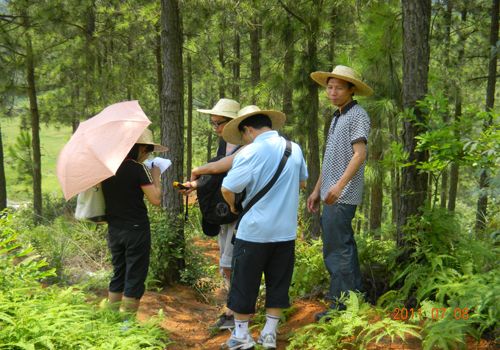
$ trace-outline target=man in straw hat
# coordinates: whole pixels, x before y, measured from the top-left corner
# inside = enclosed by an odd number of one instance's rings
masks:
[[[217,152],[217,156],[227,156],[216,162],[211,162],[192,169],[190,182],[184,183],[184,185],[193,189],[197,189],[197,179],[202,175],[224,173],[231,167],[234,154],[237,150],[237,146],[227,142],[222,139],[222,133],[227,123],[236,117],[241,105],[236,101],[231,99],[221,98],[212,109],[197,109],[198,112],[210,115],[210,123],[214,131],[219,137],[219,144]],[[231,263],[233,251],[233,246],[231,241],[236,223],[220,225],[214,225],[202,219],[202,228],[207,234],[214,235],[219,231],[218,240],[220,255],[219,263],[221,275],[229,286],[231,271]],[[230,309],[226,308],[212,327],[212,328],[221,330],[234,328],[234,318],[233,313]],[[208,231],[217,231],[215,232],[206,232]]]
[[[293,272],[299,193],[299,185],[303,186],[307,176],[307,169],[300,147],[292,142],[291,153],[278,179],[266,194],[252,206],[241,219],[235,238],[233,258],[233,274],[228,299],[228,307],[235,312],[235,328],[226,343],[228,349],[250,349],[256,344],[248,330],[249,317],[254,311],[263,272],[265,277],[266,289],[266,323],[261,332],[258,342],[265,348],[276,348],[276,330],[282,309],[290,306],[288,293]],[[233,144],[249,144],[234,157],[232,168],[222,183],[222,192],[232,211],[236,212],[234,201],[235,195],[246,189],[246,198],[243,203],[244,209],[249,202],[273,177],[283,156],[286,146],[286,140],[278,135],[277,130],[284,125],[286,117],[281,111],[263,110],[256,106],[247,106],[238,113],[238,117],[228,123],[223,132],[223,136],[226,141]]]
[[[342,294],[351,291],[360,291],[362,287],[361,274],[358,259],[356,243],[353,235],[352,222],[357,207],[362,201],[364,169],[367,152],[367,142],[370,129],[370,121],[366,111],[353,99],[354,95],[368,96],[373,93],[372,89],[362,81],[358,74],[350,67],[338,65],[330,72],[311,72],[311,78],[326,89],[327,95],[333,105],[337,107],[329,130],[321,174],[313,191],[308,198],[307,207],[310,212],[318,212],[320,200],[324,202],[322,217],[322,231],[324,263],[330,275],[329,298],[331,302],[330,308],[341,310],[346,308],[339,300]],[[316,314],[316,321],[326,316],[329,310]]]
[[[158,144],[154,143],[151,130],[145,129],[128,154],[118,169],[115,175],[103,181],[102,186],[106,207],[106,219],[108,223],[108,246],[111,252],[113,268],[113,276],[109,284],[108,300],[111,307],[121,311],[135,313],[139,306],[140,300],[145,290],[145,282],[148,272],[151,246],[150,225],[146,207],[144,201],[144,195],[151,204],[158,206],[161,204],[160,168],[153,166],[150,172],[143,163],[152,151],[165,152],[168,148]]]

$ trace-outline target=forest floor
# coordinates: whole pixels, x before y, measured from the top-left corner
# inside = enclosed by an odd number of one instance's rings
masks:
[[[200,296],[190,286],[177,285],[160,292],[147,292],[142,299],[138,315],[139,320],[145,320],[158,314],[158,310],[163,310],[165,317],[160,326],[167,331],[173,344],[168,346],[168,350],[201,349],[220,349],[222,344],[226,341],[230,334],[227,330],[213,334],[210,328],[220,314],[225,302],[225,291],[222,287],[214,291],[209,298],[210,302],[200,301]],[[316,300],[296,300],[293,305],[293,310],[286,323],[280,324],[278,332],[278,349],[286,349],[289,337],[293,331],[313,322],[315,313],[324,310],[324,304]],[[392,342],[383,340],[376,344],[370,345],[367,349],[407,349],[411,350],[422,349],[421,340],[409,338],[405,343],[398,341]],[[217,264],[218,258],[218,246],[215,240],[206,240],[200,239],[195,242],[210,260]],[[479,344],[470,338],[467,349],[498,349],[495,345],[482,339]],[[253,338],[257,339],[260,329],[251,326]]]

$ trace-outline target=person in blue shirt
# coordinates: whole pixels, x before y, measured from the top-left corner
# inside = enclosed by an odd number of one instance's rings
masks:
[[[228,307],[235,312],[235,327],[226,344],[229,349],[248,349],[254,346],[255,342],[249,333],[248,326],[250,315],[254,313],[262,276],[264,273],[266,289],[266,323],[257,342],[265,348],[276,348],[276,330],[282,309],[290,306],[288,293],[294,268],[294,253],[297,225],[297,217],[300,186],[304,186],[308,175],[305,161],[300,147],[292,142],[292,151],[281,174],[270,189],[241,219],[235,238],[232,265],[233,274],[228,299]],[[238,117],[229,122],[224,129],[223,138],[230,144],[249,144],[234,157],[232,168],[222,183],[222,192],[232,211],[237,212],[234,202],[235,194],[246,190],[246,198],[243,202],[243,208],[274,176],[286,148],[286,140],[278,134],[277,130],[283,125],[286,119],[285,115],[279,111],[261,110],[256,106],[247,106],[238,113]]]

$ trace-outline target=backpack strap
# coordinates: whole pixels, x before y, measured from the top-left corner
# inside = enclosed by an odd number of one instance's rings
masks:
[[[279,165],[274,175],[270,181],[250,200],[243,210],[239,217],[235,229],[236,231],[242,218],[251,208],[254,204],[260,200],[271,188],[280,176],[282,171],[285,166],[288,159],[292,152],[292,148],[291,141],[286,140],[286,147],[284,153],[282,157]],[[235,235],[233,235],[232,241],[234,241]]]
[[[225,140],[221,137],[219,137],[218,143],[218,147],[216,155],[219,156],[226,156],[226,146],[227,144]]]

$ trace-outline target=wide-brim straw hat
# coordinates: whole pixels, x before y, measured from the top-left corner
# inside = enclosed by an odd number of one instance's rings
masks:
[[[237,114],[240,109],[240,104],[236,101],[231,99],[221,98],[212,109],[197,109],[198,112],[207,114],[220,116],[227,117],[233,119],[237,117]]]
[[[332,72],[317,71],[310,74],[311,78],[323,87],[327,87],[327,82],[329,78],[336,78],[347,81],[354,84],[355,88],[354,93],[361,96],[369,96],[373,94],[373,89],[365,83],[362,80],[359,74],[353,69],[349,67],[341,65],[337,65]]]
[[[245,143],[239,130],[238,127],[241,122],[249,117],[259,114],[265,115],[269,117],[272,123],[272,130],[279,130],[285,123],[286,119],[286,115],[281,112],[273,110],[261,110],[258,106],[250,105],[243,108],[238,112],[238,116],[234,119],[229,122],[224,128],[222,135],[223,139],[227,142],[231,144],[237,145],[241,145]]]
[[[150,129],[146,128],[136,142],[138,144],[154,145],[154,152],[165,152],[169,149],[166,147],[160,144],[155,143],[154,144],[152,131]]]

